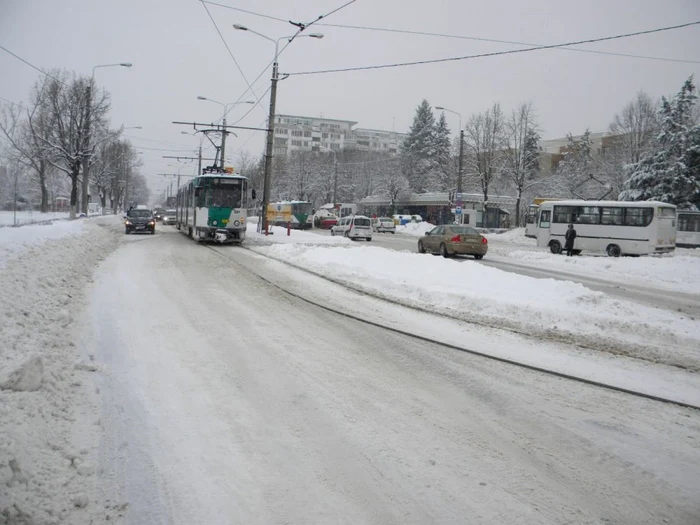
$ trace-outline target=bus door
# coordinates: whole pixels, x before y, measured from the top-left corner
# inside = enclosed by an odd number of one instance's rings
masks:
[[[538,247],[547,247],[549,243],[552,214],[552,209],[540,209],[537,218],[537,225],[536,234]]]

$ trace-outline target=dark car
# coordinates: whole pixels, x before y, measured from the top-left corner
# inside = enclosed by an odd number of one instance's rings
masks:
[[[453,255],[472,255],[477,259],[482,259],[488,250],[488,240],[480,234],[474,229],[468,226],[452,225],[445,225],[435,227],[418,240],[418,249],[419,253],[428,253],[440,254],[444,257],[449,257]]]
[[[165,210],[161,208],[154,208],[153,212],[153,216],[154,220],[161,220],[164,212]]]
[[[155,219],[151,211],[147,209],[132,209],[127,212],[127,215],[125,221],[125,233],[129,234],[133,232],[155,234]]]

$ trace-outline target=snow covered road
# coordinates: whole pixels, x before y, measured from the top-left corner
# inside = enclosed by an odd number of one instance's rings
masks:
[[[114,501],[128,502],[127,523],[195,524],[264,523],[662,523],[692,523],[700,520],[700,414],[690,411],[529,372],[424,343],[330,313],[289,296],[173,230],[163,227],[157,236],[132,237],[99,267],[91,294],[90,327],[85,338],[104,374],[100,388],[104,401],[101,421],[107,437],[101,452],[102,491]],[[258,257],[237,248],[226,247],[238,257]]]

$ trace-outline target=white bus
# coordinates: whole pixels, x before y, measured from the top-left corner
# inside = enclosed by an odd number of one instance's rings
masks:
[[[539,206],[537,221],[537,246],[542,247],[549,247],[552,253],[560,254],[565,243],[565,233],[569,224],[574,224],[577,234],[574,246],[574,253],[578,254],[582,251],[597,253],[606,253],[610,256],[655,254],[671,252],[675,249],[676,235],[676,205],[652,201],[628,202],[604,201],[564,200],[544,203]]]
[[[700,248],[700,211],[677,210],[677,223],[676,246],[686,248]]]
[[[537,226],[537,215],[540,205],[544,202],[562,200],[561,198],[535,198],[529,206],[526,218],[525,236],[531,238],[536,238]]]

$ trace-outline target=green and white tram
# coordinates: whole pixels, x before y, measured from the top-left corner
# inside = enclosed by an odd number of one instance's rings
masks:
[[[176,208],[177,212],[176,219],[177,228],[190,237],[198,241],[213,241],[219,243],[240,243],[245,239],[247,222],[247,210],[249,202],[249,181],[246,177],[230,175],[225,173],[209,173],[205,172],[178,189]],[[250,199],[255,199],[255,190],[251,190]]]

